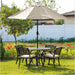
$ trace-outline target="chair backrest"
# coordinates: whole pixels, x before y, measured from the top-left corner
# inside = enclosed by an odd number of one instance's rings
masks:
[[[45,45],[45,47],[49,47],[51,51],[52,50],[55,50],[56,46],[52,45]]]
[[[63,47],[58,47],[60,48],[57,48],[54,50],[54,54],[56,54],[60,55],[61,51]]]
[[[16,48],[18,56],[19,55],[28,54],[28,48],[25,48],[21,45],[17,45],[15,46]]]

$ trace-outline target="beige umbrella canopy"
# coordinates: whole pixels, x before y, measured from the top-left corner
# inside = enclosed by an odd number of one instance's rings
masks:
[[[36,20],[49,19],[65,19],[65,17],[59,14],[47,7],[40,5],[34,5],[36,6],[32,6],[25,9],[24,10],[17,13],[16,14],[9,17],[7,18],[12,19],[29,19]]]
[[[65,17],[59,14],[47,7],[43,6],[39,4],[32,6],[27,8],[22,11],[19,12],[14,15],[7,17],[10,19],[24,19],[22,20],[29,19],[36,20],[37,22],[37,49],[38,47],[38,33],[39,35],[38,30],[38,21],[43,20],[47,20],[60,19],[65,19]]]

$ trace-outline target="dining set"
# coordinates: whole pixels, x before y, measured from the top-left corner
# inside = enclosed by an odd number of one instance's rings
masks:
[[[55,59],[58,59],[59,66],[60,64],[60,59],[59,61],[61,51],[63,47],[57,47],[54,45],[45,45],[45,47],[33,48],[32,47],[30,48],[31,47],[27,48],[23,47],[23,45],[17,45],[15,46],[17,51],[17,56],[16,65],[19,60],[19,66],[20,68],[21,59],[23,63],[24,59],[25,59],[26,65],[30,65],[29,66],[31,65],[31,61],[32,63],[34,58],[36,60],[36,64],[34,65],[39,66],[41,61],[42,64],[40,65],[44,66],[46,59],[48,59],[48,65],[50,65],[50,60],[53,59],[53,64],[55,68]],[[29,61],[26,60],[29,59]],[[34,50],[34,54],[33,52]]]

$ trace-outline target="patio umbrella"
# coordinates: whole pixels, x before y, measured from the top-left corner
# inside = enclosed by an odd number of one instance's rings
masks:
[[[32,19],[33,21],[37,21],[37,49],[38,47],[38,33],[39,35],[38,28],[38,21],[43,20],[48,20],[61,19],[65,19],[65,17],[57,13],[49,8],[39,4],[35,5],[34,5],[27,8],[19,12],[14,15],[7,17],[10,19],[24,19],[22,20],[28,19]]]

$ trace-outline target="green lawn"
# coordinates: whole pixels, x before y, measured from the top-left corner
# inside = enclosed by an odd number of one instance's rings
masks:
[[[45,65],[44,67],[40,66],[32,66],[31,64],[30,68],[29,66],[26,66],[25,62],[21,63],[20,68],[19,68],[17,63],[16,65],[16,60],[6,60],[0,61],[0,75],[3,75],[1,74],[6,75],[4,74],[12,75],[10,74],[15,75],[20,75],[18,74],[23,75],[74,75],[75,71],[74,72],[75,68],[75,64],[74,66],[75,60],[73,59],[61,59],[60,62],[61,62],[61,66],[58,66],[58,63],[56,59],[56,65],[55,69],[52,63],[52,59],[51,62],[51,63],[52,64],[48,65],[47,66],[48,60],[46,60]],[[74,42],[70,42],[60,43],[54,42],[56,43],[52,43],[55,45],[62,46],[66,45],[64,46],[68,48],[68,52],[66,49],[62,49],[61,56],[60,54],[61,58],[74,58],[75,54],[75,47]],[[5,51],[4,58],[7,59],[16,58],[16,54],[17,56],[16,51],[16,50],[14,46],[15,46],[15,43],[8,42],[4,42],[3,45],[4,49],[5,47]],[[23,45],[23,46],[28,48],[29,47],[36,47],[36,43],[22,43],[18,42],[18,44]],[[40,44],[39,42],[39,47],[45,47],[45,44],[51,44],[49,43],[42,43]],[[35,64],[36,63],[34,59],[34,62],[32,64]]]
[[[45,66],[44,67],[40,66],[34,66],[32,65],[29,67],[25,65],[25,62],[21,63],[20,67],[19,69],[18,64],[15,64],[16,60],[8,60],[0,61],[0,75],[2,74],[6,75],[4,74],[7,74],[11,75],[9,74],[17,75],[21,74],[19,75],[74,75],[75,64],[74,66],[75,60],[73,59],[60,59],[61,65],[62,66],[58,66],[58,63],[56,59],[56,64],[55,62],[56,66],[55,69],[52,63],[52,59],[51,62],[51,64],[49,65],[47,65],[48,61],[46,59]],[[31,64],[35,64],[35,59],[34,62]]]

